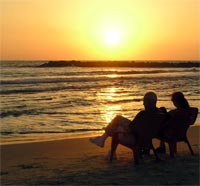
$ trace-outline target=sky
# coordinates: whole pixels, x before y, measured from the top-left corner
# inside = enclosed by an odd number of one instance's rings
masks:
[[[0,0],[1,22],[0,28],[1,56],[1,60],[200,60],[200,0]]]

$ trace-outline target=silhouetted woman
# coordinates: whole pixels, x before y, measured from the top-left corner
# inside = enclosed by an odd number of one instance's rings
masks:
[[[171,96],[171,100],[176,108],[177,109],[174,109],[168,112],[169,117],[173,117],[173,116],[178,110],[182,109],[186,109],[190,107],[188,102],[186,98],[185,98],[183,93],[181,92],[174,92]],[[166,151],[165,145],[164,141],[161,141],[159,147],[155,150],[159,153],[165,153]]]

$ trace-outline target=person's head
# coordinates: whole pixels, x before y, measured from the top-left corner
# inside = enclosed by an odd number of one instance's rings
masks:
[[[144,95],[143,102],[145,109],[146,110],[152,109],[156,108],[157,99],[157,95],[153,92],[148,92]]]
[[[175,107],[180,108],[189,108],[189,103],[188,102],[185,98],[182,92],[174,92],[171,97],[171,99],[173,103],[175,106]]]

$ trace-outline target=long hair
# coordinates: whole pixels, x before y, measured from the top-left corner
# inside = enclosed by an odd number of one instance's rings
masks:
[[[184,96],[182,92],[174,92],[171,97],[171,100],[176,102],[180,108],[189,108],[189,104],[187,100]]]

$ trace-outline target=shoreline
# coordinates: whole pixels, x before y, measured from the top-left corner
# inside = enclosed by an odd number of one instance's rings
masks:
[[[173,159],[169,159],[169,151],[167,146],[167,154],[159,155],[163,161],[156,163],[153,154],[149,157],[145,156],[138,167],[133,164],[133,159],[131,150],[121,145],[118,146],[117,151],[117,159],[111,163],[104,159],[105,155],[110,148],[110,138],[107,140],[104,148],[100,148],[89,142],[88,137],[81,138],[58,140],[42,142],[34,142],[23,144],[1,145],[1,185],[9,184],[12,185],[116,185],[114,184],[123,185],[164,185],[168,184],[179,185],[199,185],[199,155],[200,149],[199,132],[200,126],[195,127],[191,127],[188,132],[189,140],[195,153],[195,157],[190,155],[187,145],[184,143],[178,143],[178,155]],[[153,144],[157,147],[159,141],[154,139]]]
[[[15,137],[11,139],[10,138],[4,140],[1,136],[0,145],[0,146],[9,145],[33,143],[45,142],[52,141],[64,140],[73,139],[88,138],[100,135],[105,131],[103,130],[101,131],[96,132],[80,133],[63,133],[45,134],[40,134],[34,135],[36,134],[30,135],[31,134],[25,135],[21,135],[17,137]],[[196,127],[200,127],[200,124],[194,124],[196,125],[192,125],[190,128]],[[10,141],[8,140],[10,139]]]

